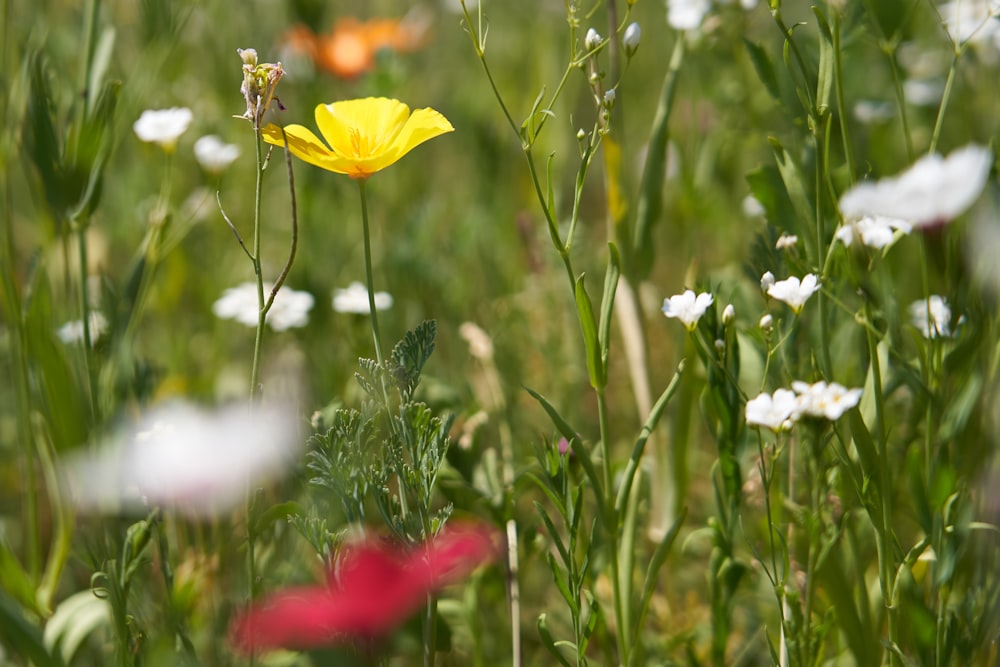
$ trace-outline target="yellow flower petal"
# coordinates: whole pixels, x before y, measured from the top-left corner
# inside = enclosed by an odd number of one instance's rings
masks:
[[[344,159],[329,150],[316,135],[302,125],[289,125],[284,128],[287,136],[289,149],[291,153],[303,161],[326,170],[344,174],[350,174],[352,162]],[[263,128],[262,133],[264,140],[268,143],[284,147],[284,141],[281,129],[272,123]]]
[[[298,124],[286,127],[291,152],[304,161],[330,171],[347,174],[354,178],[364,178],[391,165],[418,145],[432,138],[454,130],[449,121],[438,112],[429,108],[419,109],[410,114],[409,106],[397,100],[385,98],[366,98],[319,105],[314,109],[317,125],[327,144],[323,143],[315,134]],[[270,124],[264,130],[264,138],[269,144],[284,145],[280,129]]]

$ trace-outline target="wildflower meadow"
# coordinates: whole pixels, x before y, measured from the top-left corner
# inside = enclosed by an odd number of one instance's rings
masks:
[[[232,3],[203,0],[1,2],[0,196],[0,664],[45,667],[273,666],[933,666],[1000,665],[1000,195],[996,140],[1000,133],[1000,5],[994,0],[279,0]]]

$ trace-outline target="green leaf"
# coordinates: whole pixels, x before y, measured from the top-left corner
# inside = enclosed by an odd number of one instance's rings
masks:
[[[43,636],[44,645],[53,654],[58,653],[64,662],[70,663],[81,645],[91,633],[104,626],[111,626],[111,616],[108,601],[95,596],[94,592],[89,589],[74,594],[62,601],[46,624]]]
[[[744,43],[750,56],[751,62],[755,69],[759,78],[768,92],[776,101],[781,102],[781,94],[774,66],[769,56],[764,48],[744,38]]]
[[[66,208],[67,195],[65,179],[62,164],[62,151],[53,120],[52,98],[49,88],[45,60],[41,51],[36,51],[28,55],[29,92],[23,134],[23,141],[25,149],[38,171],[46,200],[57,226],[56,233],[63,219],[62,216]]]
[[[0,641],[13,655],[23,657],[31,661],[35,667],[59,667],[64,663],[56,656],[51,655],[45,646],[40,628],[31,622],[25,616],[14,600],[7,595],[4,591],[0,590]]]
[[[548,628],[547,621],[547,615],[543,613],[538,616],[537,627],[542,643],[555,658],[565,667],[571,667],[570,663],[557,648],[556,643]]]
[[[28,572],[24,569],[7,544],[5,540],[0,539],[0,590],[5,591],[16,599],[18,603],[37,614],[42,615],[43,611],[37,603],[35,596],[35,587]]]
[[[668,69],[664,79],[659,102],[651,129],[647,153],[636,210],[636,219],[632,247],[626,249],[626,259],[632,258],[632,265],[624,268],[633,281],[648,277],[653,267],[655,244],[653,238],[653,230],[662,217],[663,195],[667,164],[667,151],[669,136],[669,123],[686,40],[677,39]]]
[[[676,520],[658,544],[647,567],[641,595],[638,615],[634,624],[635,635],[632,640],[638,643],[640,630],[643,626],[643,621],[647,613],[652,596],[657,586],[659,571],[665,562],[676,539],[680,528],[686,518],[687,508],[685,507],[681,511]]]
[[[580,274],[575,286],[575,295],[578,314],[582,329],[586,348],[588,373],[591,385],[596,389],[602,389],[606,384],[606,371],[602,357],[601,348],[598,338],[597,326],[591,301],[584,285],[584,274]]]
[[[600,346],[602,368],[606,370],[608,361],[610,345],[610,333],[611,321],[618,284],[621,272],[621,258],[617,246],[613,243],[609,243],[609,260],[605,279],[598,330],[598,339]]]
[[[821,8],[814,5],[812,9],[817,19],[819,31],[819,60],[817,78],[817,90],[815,100],[816,111],[824,116],[829,110],[829,101],[834,79],[834,66],[836,55],[834,48],[832,30]]]
[[[814,217],[813,208],[809,199],[800,168],[776,138],[770,136],[768,140],[772,148],[781,178],[798,219],[798,223],[795,228],[808,228],[806,223]]]
[[[404,397],[404,401],[409,400],[420,381],[420,376],[423,368],[435,349],[436,325],[435,320],[426,320],[414,329],[407,332],[402,339],[392,350],[391,357],[396,366],[393,371],[401,393]]]

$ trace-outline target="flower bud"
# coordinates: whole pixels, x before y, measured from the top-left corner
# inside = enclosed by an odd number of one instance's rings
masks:
[[[728,304],[725,308],[722,315],[722,320],[723,324],[727,326],[731,324],[735,321],[735,309],[733,304]]]
[[[714,344],[717,353],[721,356],[725,351],[726,345],[724,340],[720,339],[715,339]]]
[[[586,33],[584,45],[587,52],[592,51],[598,47],[602,43],[602,38],[598,32],[594,28],[590,28]]]
[[[770,314],[766,314],[761,317],[759,323],[759,327],[766,333],[770,333],[773,328],[773,319]]]
[[[579,129],[576,135],[578,141],[584,141],[586,137],[586,133],[582,128],[580,129]]]
[[[607,90],[604,94],[603,101],[603,106],[607,109],[611,109],[614,107],[616,100],[616,92],[615,87]]]
[[[638,23],[634,22],[627,27],[623,36],[622,42],[625,53],[627,57],[632,57],[637,50],[641,39],[641,29]]]
[[[768,271],[761,276],[760,282],[760,286],[762,291],[766,293],[770,287],[775,284],[775,278],[772,272]]]
[[[252,48],[242,49],[237,48],[237,51],[245,65],[256,66],[258,61],[258,56],[256,50]]]

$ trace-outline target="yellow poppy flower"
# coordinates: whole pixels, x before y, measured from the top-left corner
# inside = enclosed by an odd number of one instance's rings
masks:
[[[429,108],[414,110],[412,115],[407,105],[395,99],[379,98],[366,98],[318,105],[315,110],[316,123],[327,144],[325,144],[310,130],[300,125],[289,125],[284,128],[291,153],[304,161],[332,172],[345,174],[354,179],[364,179],[394,163],[418,145],[432,138],[454,130],[449,121],[437,111]],[[284,142],[280,128],[272,124],[263,128],[263,137],[268,143],[283,146]]]

